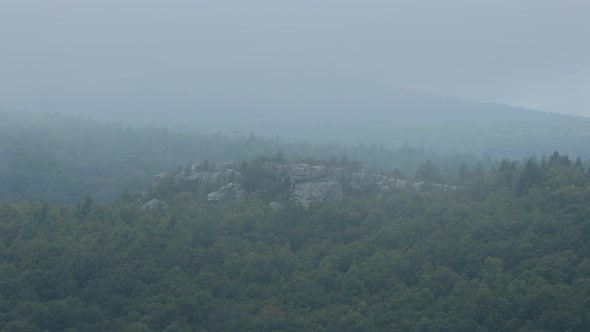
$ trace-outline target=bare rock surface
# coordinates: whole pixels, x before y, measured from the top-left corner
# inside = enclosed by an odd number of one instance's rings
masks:
[[[162,209],[167,210],[168,206],[167,202],[154,198],[139,207],[139,209],[143,211],[153,209]]]
[[[209,202],[219,202],[223,203],[238,199],[246,196],[247,193],[243,189],[241,185],[237,183],[230,183],[209,194],[208,193],[207,198]]]
[[[243,178],[242,174],[236,170],[231,168],[231,164],[224,162],[219,163],[210,163],[193,165],[190,170],[186,170],[176,175],[175,180],[176,184],[189,183],[198,185],[205,184],[240,182]]]
[[[321,201],[334,201],[342,199],[347,196],[348,190],[364,190],[374,188],[383,191],[394,189],[410,189],[418,191],[423,191],[425,187],[425,182],[414,182],[402,179],[398,179],[374,173],[371,173],[364,170],[358,171],[353,171],[345,169],[341,167],[333,167],[320,165],[298,164],[279,164],[270,162],[266,162],[263,167],[267,172],[282,177],[283,181],[290,181],[291,185],[291,199],[305,206]],[[438,184],[428,184],[429,189],[435,191],[455,191],[457,186]]]
[[[278,178],[290,184],[288,199],[307,207],[317,202],[342,200],[350,193],[354,191],[372,190],[385,191],[396,189],[401,190],[410,190],[431,192],[436,191],[449,192],[458,190],[457,186],[433,183],[417,182],[395,178],[362,170],[355,171],[341,167],[300,163],[288,164],[266,162],[261,166],[265,172]],[[208,202],[227,202],[244,197],[248,194],[239,183],[244,179],[243,175],[229,163],[223,162],[202,162],[180,172],[175,178],[175,184],[180,185],[186,184],[203,185],[224,185],[219,189],[208,194]],[[280,203],[274,202],[270,204],[274,209],[278,208]],[[149,209],[147,202],[144,206]]]

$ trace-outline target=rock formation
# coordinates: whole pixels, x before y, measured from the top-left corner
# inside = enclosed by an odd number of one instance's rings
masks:
[[[314,203],[324,201],[336,201],[344,199],[350,193],[356,191],[372,190],[385,191],[394,189],[424,191],[455,191],[458,187],[450,185],[416,182],[389,177],[363,170],[359,171],[354,171],[340,167],[334,167],[319,165],[313,165],[301,163],[295,164],[283,164],[267,162],[260,166],[267,174],[290,184],[289,193],[282,193],[291,200],[307,207]],[[197,186],[206,185],[223,185],[220,189],[208,194],[208,202],[226,202],[244,197],[247,193],[239,183],[244,179],[243,175],[232,167],[230,163],[215,163],[205,162],[193,166],[187,170],[180,172],[175,178],[176,185],[182,185],[189,184]],[[278,208],[280,203],[274,201],[273,208]]]
[[[221,163],[210,163],[195,165],[191,167],[190,171],[184,171],[179,173],[175,178],[176,184],[190,183],[196,185],[226,183],[242,181],[243,177],[239,172],[231,168],[231,164],[224,162]]]
[[[350,190],[359,190],[376,189],[383,191],[394,189],[411,189],[419,191],[423,190],[425,185],[423,181],[415,183],[405,180],[392,178],[373,173],[367,172],[363,170],[356,172],[339,167],[331,167],[318,165],[300,164],[279,164],[267,162],[263,165],[263,169],[291,183],[291,200],[295,201],[305,206],[310,206],[313,202],[342,200]],[[433,191],[454,191],[458,188],[455,186],[438,184],[429,184],[429,188]]]
[[[280,203],[276,201],[274,201],[269,204],[272,209],[275,210],[279,209],[283,207],[283,204]]]
[[[153,209],[162,209],[167,210],[168,206],[167,202],[159,200],[155,198],[154,198],[139,207],[139,209],[143,211]]]
[[[208,193],[207,198],[209,202],[227,202],[238,199],[244,197],[247,193],[243,189],[241,185],[237,183],[230,183],[209,194]]]

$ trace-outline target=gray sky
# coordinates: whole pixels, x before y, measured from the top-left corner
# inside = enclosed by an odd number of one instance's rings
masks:
[[[472,100],[499,102],[554,112],[590,115],[590,0],[391,0],[387,1],[365,0],[214,0],[0,0],[0,109],[54,108],[53,110],[84,107],[84,103],[100,103],[111,97],[110,108],[125,107],[124,96],[159,94],[158,102],[170,109],[186,104],[182,99],[191,92],[185,87],[202,87],[213,82],[240,82],[221,94],[239,93],[239,85],[270,86],[297,76],[313,81],[314,77],[341,77]]]

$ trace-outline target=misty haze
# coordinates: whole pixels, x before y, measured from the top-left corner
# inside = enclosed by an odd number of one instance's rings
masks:
[[[135,0],[1,0],[0,5],[0,303],[0,331],[590,331],[590,42],[590,2],[579,0],[448,0],[341,1]]]

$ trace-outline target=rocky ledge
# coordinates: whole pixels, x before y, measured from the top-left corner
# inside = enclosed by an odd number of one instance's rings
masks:
[[[244,177],[239,172],[232,168],[231,164],[226,162],[215,163],[207,162],[191,166],[190,170],[186,170],[181,172],[175,176],[175,180],[176,184],[187,183],[198,185],[205,184],[240,182]]]
[[[244,197],[247,193],[243,189],[241,185],[237,183],[230,183],[209,194],[208,193],[207,198],[209,202],[221,202],[221,203],[230,201],[238,199]]]
[[[290,199],[306,206],[319,201],[333,201],[343,199],[350,191],[374,189],[385,191],[395,189],[407,189],[421,191],[428,187],[429,191],[455,191],[459,187],[450,185],[420,182],[413,182],[406,180],[393,178],[363,170],[357,172],[338,167],[303,164],[280,164],[268,162],[262,166],[266,171],[282,177],[283,181],[290,181],[291,185]]]
[[[363,170],[359,171],[354,171],[340,167],[335,167],[300,163],[294,164],[285,164],[266,162],[260,166],[265,173],[291,185],[287,196],[290,200],[307,207],[314,203],[324,201],[337,201],[343,199],[352,192],[372,189],[382,191],[398,189],[403,190],[452,192],[458,190],[457,186],[433,183],[417,182],[393,178]],[[188,183],[200,185],[223,185],[220,189],[208,194],[208,202],[226,202],[244,197],[248,194],[240,184],[245,177],[229,163],[208,163],[195,165],[175,176],[175,184],[180,185]]]

